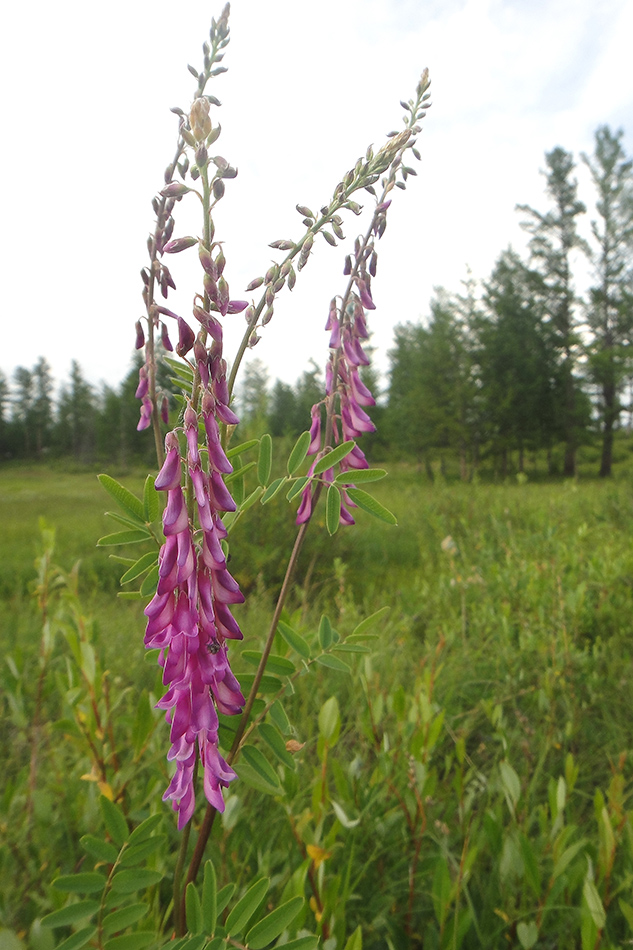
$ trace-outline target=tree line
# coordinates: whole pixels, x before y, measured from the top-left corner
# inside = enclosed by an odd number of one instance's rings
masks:
[[[573,155],[559,146],[544,155],[547,205],[541,210],[518,204],[522,226],[530,236],[525,261],[510,248],[502,252],[479,294],[473,281],[467,282],[464,295],[437,292],[427,325],[409,323],[396,328],[387,412],[392,438],[399,427],[405,449],[423,459],[438,451],[452,450],[459,455],[463,475],[477,465],[482,453],[494,460],[503,475],[507,471],[509,454],[515,452],[522,472],[526,451],[544,451],[553,470],[554,447],[563,445],[563,475],[574,476],[578,447],[601,434],[600,476],[611,475],[614,434],[624,410],[632,410],[627,395],[633,373],[633,166],[622,145],[623,132],[604,126],[597,128],[593,155],[582,155],[594,188],[595,202],[588,241],[580,232],[579,223],[588,210],[579,196]],[[590,286],[582,299],[577,293],[577,273],[590,272]]]
[[[633,386],[633,161],[624,154],[622,129],[614,132],[607,125],[597,128],[593,154],[580,156],[588,168],[595,195],[588,240],[578,227],[588,208],[579,196],[573,155],[559,146],[545,155],[546,204],[542,210],[518,204],[529,242],[525,260],[510,247],[501,253],[489,278],[480,283],[468,279],[463,294],[437,289],[427,321],[397,326],[387,389],[372,414],[379,431],[367,439],[375,455],[395,449],[432,469],[432,462],[450,455],[458,457],[462,477],[467,478],[485,460],[504,476],[514,455],[522,472],[527,452],[543,452],[554,474],[558,449],[563,446],[562,474],[575,475],[578,447],[601,436],[600,476],[608,476],[612,471],[614,434],[625,410],[633,411],[626,391]],[[41,458],[48,455],[70,456],[83,463],[105,458],[125,464],[151,455],[152,445],[146,431],[138,434],[137,361],[118,388],[104,386],[99,392],[86,381],[76,361],[56,400],[50,368],[42,357],[32,369],[16,368],[11,385],[0,373],[0,458]],[[322,372],[314,361],[293,386],[278,380],[270,387],[265,365],[257,359],[248,363],[237,399],[245,438],[267,429],[274,436],[296,436],[308,426],[311,406],[323,397]],[[578,273],[590,272],[589,288],[582,299],[577,292]],[[161,388],[172,391],[168,370],[163,369]],[[365,379],[372,392],[380,389],[376,377]]]

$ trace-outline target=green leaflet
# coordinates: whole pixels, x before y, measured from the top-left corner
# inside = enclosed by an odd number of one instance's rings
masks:
[[[397,525],[397,519],[391,512],[368,493],[361,489],[353,488],[348,488],[347,492],[351,500],[357,504],[359,508],[363,509],[377,518],[391,525]]]
[[[145,519],[143,503],[127,489],[113,478],[106,474],[99,474],[98,479],[102,486],[115,500],[123,510],[137,519],[144,523]]]

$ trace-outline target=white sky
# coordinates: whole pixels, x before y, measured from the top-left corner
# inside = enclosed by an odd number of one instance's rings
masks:
[[[423,66],[431,69],[433,102],[418,143],[423,158],[406,192],[395,192],[372,291],[378,308],[370,317],[379,366],[384,370],[395,324],[426,316],[434,285],[457,291],[469,265],[475,278],[485,278],[506,245],[526,246],[514,207],[517,202],[544,208],[543,152],[560,145],[576,154],[591,150],[597,125],[624,126],[628,152],[633,142],[633,83],[631,71],[632,0],[317,0],[233,0],[226,73],[208,87],[224,104],[216,113],[224,129],[215,149],[240,169],[216,215],[216,239],[224,239],[231,297],[243,297],[246,284],[281,256],[266,246],[274,239],[299,237],[303,230],[296,202],[318,208],[371,141],[379,147],[388,131],[402,127],[400,100],[412,97]],[[78,359],[90,381],[117,384],[129,369],[136,321],[143,312],[139,271],[146,261],[145,239],[154,222],[150,203],[175,146],[176,122],[168,107],[188,107],[194,84],[185,65],[201,65],[201,45],[223,5],[193,0],[179,6],[166,0],[114,0],[102,5],[75,0],[32,0],[4,11],[0,44],[3,182],[0,259],[3,343],[0,367],[9,376],[17,364],[32,367],[41,354],[49,360],[58,383],[68,376],[71,359]],[[327,355],[324,327],[330,298],[343,290],[343,257],[361,225],[351,214],[343,227],[349,241],[333,250],[321,238],[292,295],[284,290],[254,355],[268,364],[271,376],[294,382],[313,356],[322,365]],[[195,250],[170,259],[178,289],[167,305],[186,316],[199,285]],[[180,203],[174,236],[199,231],[192,198]],[[229,360],[244,326],[242,315],[227,318],[226,353]],[[580,194],[590,205],[592,192],[583,187]],[[577,168],[583,186],[587,171]]]

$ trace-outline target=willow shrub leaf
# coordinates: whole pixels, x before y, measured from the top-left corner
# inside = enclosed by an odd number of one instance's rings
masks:
[[[131,492],[109,475],[105,474],[99,474],[98,479],[103,488],[111,495],[123,510],[127,512],[143,523],[145,520],[143,503]]]
[[[326,498],[326,518],[325,516],[326,529],[331,537],[337,532],[340,522],[341,502],[340,490],[333,484],[328,487]]]
[[[261,497],[261,504],[263,505],[272,500],[288,481],[287,477],[283,476],[274,480],[266,489]]]
[[[152,523],[157,520],[159,513],[159,497],[154,485],[155,481],[154,477],[148,473],[144,484],[143,507],[144,518],[147,523]]]
[[[583,887],[583,896],[594,924],[599,931],[604,928],[606,921],[606,914],[598,891],[594,882],[590,877],[588,871]]]
[[[78,931],[70,936],[55,948],[58,950],[79,950],[87,944],[96,934],[96,927],[92,926],[88,926]]]
[[[351,500],[355,502],[357,506],[371,514],[375,517],[391,525],[397,525],[397,520],[395,515],[368,493],[361,489],[353,488],[348,488],[347,492]]]
[[[333,631],[328,615],[322,615],[319,626],[318,635],[321,648],[325,650],[333,643]]]
[[[97,541],[97,546],[104,546],[139,543],[147,541],[151,539],[151,535],[147,530],[139,529],[134,529],[118,532],[104,536]]]
[[[340,805],[332,799],[331,804],[337,818],[341,825],[348,830],[357,827],[360,823],[360,818],[354,819],[350,819]]]
[[[294,771],[296,768],[293,757],[286,748],[285,741],[277,729],[272,725],[268,723],[261,723],[258,727],[259,733],[264,741],[279,760],[283,764]]]
[[[202,933],[203,927],[202,906],[194,883],[191,881],[187,885],[185,895],[186,921],[189,932],[194,935]]]
[[[85,900],[76,902],[43,917],[41,922],[43,927],[48,928],[53,928],[74,923],[85,918],[90,917],[97,912],[100,906],[100,901],[92,900]]]
[[[269,887],[269,879],[265,878],[252,885],[231,911],[226,922],[226,932],[230,936],[240,933],[244,929],[255,912],[265,897]]]
[[[521,793],[521,785],[520,780],[515,770],[507,760],[504,760],[499,763],[499,770],[503,789],[509,809],[513,815]]]
[[[290,476],[294,475],[306,458],[308,449],[310,445],[310,435],[309,431],[304,431],[298,438],[290,453],[287,464],[287,471]]]
[[[319,459],[315,465],[313,472],[314,476],[320,474],[341,461],[352,451],[356,444],[352,439],[339,445],[335,448],[328,452]]]
[[[137,931],[137,932],[112,938],[104,942],[104,950],[141,950],[156,941],[156,934],[152,931]]]
[[[125,584],[130,582],[143,574],[156,564],[157,560],[157,552],[153,551],[143,555],[124,573],[120,579],[120,584]]]
[[[252,439],[233,447],[227,450],[226,454],[229,459],[235,458],[247,451],[259,445],[259,439]]]
[[[316,662],[325,667],[338,672],[351,673],[351,669],[349,665],[336,656],[329,654],[323,654],[316,657]]]
[[[318,715],[319,734],[332,746],[336,743],[340,732],[341,722],[339,707],[336,697],[332,696],[322,705]]]
[[[526,921],[520,921],[517,926],[517,936],[523,950],[530,950],[534,947],[538,940],[539,933],[537,925],[534,921],[524,922]]]
[[[310,648],[306,640],[291,627],[283,621],[278,621],[277,631],[291,648],[301,656],[306,659],[310,659],[311,653]]]
[[[286,495],[287,500],[290,501],[298,494],[303,491],[305,487],[310,480],[310,476],[302,476],[296,480],[289,490]]]
[[[112,890],[120,894],[130,894],[158,883],[162,878],[163,875],[159,872],[143,868],[131,870],[123,870],[115,874],[112,879],[111,884]]]
[[[343,472],[339,472],[335,478],[335,484],[353,485],[363,483],[367,483],[379,480],[383,478],[387,475],[387,471],[382,469],[368,469],[361,469]]]
[[[53,887],[58,890],[65,892],[70,892],[83,894],[94,893],[101,890],[105,887],[106,881],[105,877],[97,872],[84,872],[75,874],[61,876],[53,881]]]
[[[103,919],[102,926],[104,931],[107,935],[118,932],[135,923],[149,912],[149,907],[143,903],[136,903],[126,907],[116,910],[109,914]]]
[[[274,910],[255,925],[248,933],[246,937],[246,943],[250,950],[262,950],[273,940],[280,935],[299,913],[304,904],[304,899],[300,897],[295,897]]]
[[[100,806],[105,826],[108,833],[116,845],[122,846],[129,836],[129,831],[126,819],[121,809],[113,802],[104,796],[100,796]]]
[[[347,941],[345,945],[344,950],[362,950],[362,932],[360,924],[356,929],[350,936]]]
[[[261,437],[259,445],[259,453],[257,467],[258,480],[261,486],[267,487],[272,467],[272,440],[270,435],[266,433]]]
[[[118,855],[118,851],[112,844],[105,841],[92,835],[85,835],[79,840],[85,851],[97,860],[112,864],[117,860]]]
[[[204,867],[204,871],[201,906],[203,927],[205,934],[211,935],[215,932],[218,912],[217,889],[217,881],[215,869],[212,860],[206,860]]]

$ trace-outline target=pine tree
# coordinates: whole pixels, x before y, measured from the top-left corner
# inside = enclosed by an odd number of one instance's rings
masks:
[[[589,250],[589,258],[593,266],[595,283],[589,291],[588,321],[594,335],[590,350],[590,372],[600,391],[601,401],[602,449],[600,476],[605,477],[611,474],[614,430],[622,408],[620,398],[631,360],[630,350],[633,321],[632,273],[633,269],[633,160],[627,159],[622,145],[623,129],[613,133],[607,125],[596,129],[594,153],[592,157],[583,154],[582,158],[588,167],[597,193],[596,210],[598,218],[591,223],[594,244]]]

